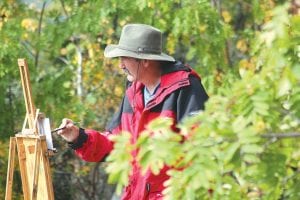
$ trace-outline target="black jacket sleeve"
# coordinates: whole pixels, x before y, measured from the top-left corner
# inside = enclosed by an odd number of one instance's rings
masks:
[[[179,122],[185,117],[192,114],[201,111],[199,110],[204,110],[204,106],[206,101],[208,100],[208,96],[199,78],[192,75],[190,77],[190,85],[186,87],[181,88],[181,89],[178,96],[177,103],[177,122]]]

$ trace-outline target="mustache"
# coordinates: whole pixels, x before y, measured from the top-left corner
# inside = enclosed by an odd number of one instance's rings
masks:
[[[126,75],[127,74],[131,75],[130,71],[125,67],[124,69],[123,67],[123,71]]]

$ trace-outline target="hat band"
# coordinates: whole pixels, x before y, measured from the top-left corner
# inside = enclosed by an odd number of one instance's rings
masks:
[[[155,49],[146,47],[142,47],[132,48],[126,47],[119,45],[118,44],[118,48],[123,49],[121,50],[125,50],[132,51],[138,53],[153,54],[161,54],[161,50],[159,49]]]

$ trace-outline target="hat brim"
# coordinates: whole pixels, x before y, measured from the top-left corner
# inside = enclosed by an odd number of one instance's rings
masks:
[[[152,54],[138,53],[133,51],[121,49],[118,45],[109,45],[105,48],[104,55],[104,56],[108,58],[123,57],[121,56],[127,57],[131,57],[141,59],[153,60],[166,61],[174,62],[175,60],[174,58],[168,55],[163,53],[159,54]]]

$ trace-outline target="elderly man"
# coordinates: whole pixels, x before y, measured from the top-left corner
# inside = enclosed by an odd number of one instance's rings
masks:
[[[162,35],[161,31],[151,26],[142,24],[129,24],[123,28],[118,45],[108,45],[105,50],[104,55],[110,58],[119,57],[120,61],[119,67],[126,73],[128,81],[128,86],[118,112],[115,115],[105,131],[100,133],[94,130],[78,128],[70,119],[63,119],[61,127],[66,127],[58,132],[69,144],[70,147],[75,150],[76,154],[84,160],[92,162],[98,162],[103,160],[110,152],[113,148],[113,143],[106,137],[112,134],[117,134],[123,131],[131,132],[133,144],[138,139],[139,135],[150,121],[158,117],[167,117],[173,119],[174,125],[190,114],[198,111],[204,109],[204,104],[208,97],[201,83],[199,76],[189,67],[177,61],[171,56],[162,53]],[[169,178],[166,172],[168,168],[167,166],[162,169],[158,175],[154,175],[150,171],[143,176],[137,163],[133,161],[132,171],[129,184],[123,192],[122,199],[131,200],[156,199],[162,199],[163,182]],[[134,159],[137,152],[133,152]]]

